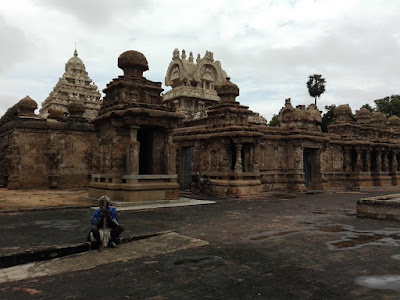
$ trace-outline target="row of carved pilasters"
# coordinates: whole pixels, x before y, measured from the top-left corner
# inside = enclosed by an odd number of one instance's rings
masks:
[[[399,156],[399,150],[372,149],[374,150],[359,148],[354,148],[349,146],[344,148],[343,157],[343,170],[346,172],[354,171],[358,172],[363,171],[385,172],[389,172],[396,173],[399,169],[399,164],[398,160]],[[389,161],[389,157],[391,158]],[[372,152],[374,155],[373,157]]]

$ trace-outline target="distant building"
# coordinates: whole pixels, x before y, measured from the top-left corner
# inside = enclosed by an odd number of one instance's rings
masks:
[[[49,114],[49,109],[53,108],[61,111],[68,116],[68,104],[72,102],[78,101],[82,103],[86,110],[83,117],[90,120],[97,117],[100,106],[100,99],[101,95],[97,87],[88,75],[83,62],[78,56],[77,50],[75,49],[73,58],[72,56],[65,65],[65,72],[63,75],[58,81],[53,90],[42,104],[39,114],[42,118],[47,118]]]

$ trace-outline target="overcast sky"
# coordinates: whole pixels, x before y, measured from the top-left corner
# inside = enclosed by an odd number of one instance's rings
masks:
[[[200,1],[102,0],[15,0],[2,2],[0,12],[0,117],[10,107],[27,95],[36,100],[40,106],[64,72],[65,63],[73,54],[76,42],[79,56],[84,62],[89,75],[101,91],[114,78],[123,73],[117,66],[117,57],[126,50],[136,50],[142,52],[147,58],[150,70],[144,73],[145,77],[153,81],[162,81],[164,89],[169,90],[164,85],[165,74],[175,48],[203,56],[206,50],[213,51],[215,60],[220,61],[223,68],[240,89],[240,95],[236,100],[269,119],[282,108],[285,99],[291,97],[293,106],[313,103],[313,99],[309,97],[306,84],[309,74],[322,74],[327,81],[326,90],[318,102],[319,109],[323,111],[326,104],[349,104],[354,112],[367,102],[374,106],[373,100],[394,94],[400,94],[400,1],[336,0],[299,0],[265,1],[205,0]]]

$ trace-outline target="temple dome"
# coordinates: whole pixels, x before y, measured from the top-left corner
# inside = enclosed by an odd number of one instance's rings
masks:
[[[67,61],[65,69],[67,70],[70,69],[76,69],[85,70],[85,66],[83,62],[78,56],[77,50],[75,48],[74,55],[73,57],[72,57]]]
[[[118,67],[122,69],[124,71],[124,75],[127,76],[142,76],[143,72],[149,70],[148,63],[146,57],[140,52],[133,50],[129,50],[124,52],[118,57]]]
[[[82,117],[82,116],[86,110],[84,103],[83,103],[80,101],[71,101],[68,105],[68,111],[70,115],[70,117]]]
[[[20,115],[33,115],[38,106],[36,101],[32,99],[28,96],[26,96],[18,102],[19,112]]]
[[[392,116],[388,118],[386,122],[386,124],[390,126],[391,125],[400,125],[400,118],[397,116]]]
[[[373,125],[383,126],[386,122],[387,118],[384,114],[380,112],[377,112],[373,114],[370,120]]]
[[[337,122],[342,122],[351,121],[352,112],[350,106],[346,104],[347,105],[340,105],[334,109],[334,114],[337,118]]]
[[[221,99],[221,103],[231,101],[235,101],[235,99],[238,95],[239,97],[239,89],[237,85],[231,82],[229,77],[227,77],[225,82],[220,85],[217,90],[218,95]]]
[[[356,112],[355,117],[358,123],[363,124],[368,123],[370,122],[371,114],[372,114],[369,110],[365,108],[362,108]]]

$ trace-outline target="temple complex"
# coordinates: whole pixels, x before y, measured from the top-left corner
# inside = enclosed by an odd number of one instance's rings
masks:
[[[338,105],[334,111],[336,121],[329,125],[327,134],[321,131],[321,113],[314,104],[293,106],[290,98],[286,99],[279,113],[280,127],[267,126],[265,119],[238,102],[239,87],[228,78],[220,63],[214,60],[212,52],[207,51],[203,59],[198,55],[195,63],[192,53],[187,60],[185,51],[175,49],[164,83],[172,88],[162,96],[161,82],[147,80],[142,73],[148,69],[147,59],[142,53],[130,50],[120,55],[117,62],[124,74],[112,80],[104,90],[105,96],[103,101],[85,96],[84,87],[97,91],[90,79],[79,82],[70,80],[87,76],[82,62],[76,55],[66,64],[66,73],[51,94],[63,95],[62,106],[49,107],[36,116],[37,103],[27,96],[10,108],[0,120],[0,184],[10,189],[27,188],[59,188],[89,187],[89,193],[93,198],[107,193],[113,200],[128,201],[162,200],[178,198],[179,190],[190,190],[192,174],[206,175],[212,182],[213,194],[223,196],[255,195],[270,191],[341,190],[380,186],[397,186],[400,169],[400,117],[387,117],[379,112],[373,114],[364,108],[354,113],[348,105]],[[78,82],[75,98],[62,87],[71,87]],[[88,99],[101,106],[96,112],[91,110]],[[80,74],[77,78],[71,74]]]
[[[101,95],[97,87],[88,75],[84,63],[78,56],[77,50],[75,49],[73,57],[71,57],[65,65],[65,72],[59,80],[44,102],[42,102],[42,107],[40,110],[39,115],[44,118],[47,118],[51,109],[56,109],[61,111],[68,116],[68,104],[72,102],[82,102],[85,108],[85,111],[83,117],[89,119],[94,119],[97,115],[100,108],[100,99]]]

